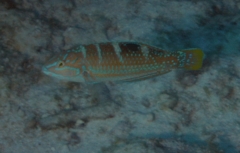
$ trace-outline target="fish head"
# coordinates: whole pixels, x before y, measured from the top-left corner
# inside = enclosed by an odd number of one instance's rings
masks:
[[[64,80],[69,81],[80,82],[84,82],[84,78],[82,74],[82,72],[80,72],[81,62],[78,62],[82,60],[77,58],[77,57],[78,56],[73,53],[64,52],[60,54],[56,56],[55,56],[45,63],[42,68],[42,72],[47,75],[51,76],[55,78]]]

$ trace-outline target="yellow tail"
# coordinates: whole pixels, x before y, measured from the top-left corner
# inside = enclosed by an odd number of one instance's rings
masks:
[[[188,70],[197,70],[201,68],[202,67],[203,57],[204,59],[204,54],[202,50],[197,48],[195,49],[189,49],[181,51],[182,52],[186,54],[186,60],[183,68],[187,69]]]

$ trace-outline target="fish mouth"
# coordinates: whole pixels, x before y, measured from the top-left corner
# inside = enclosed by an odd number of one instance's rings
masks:
[[[48,70],[44,65],[42,68],[42,72],[45,74],[49,75],[50,74]]]

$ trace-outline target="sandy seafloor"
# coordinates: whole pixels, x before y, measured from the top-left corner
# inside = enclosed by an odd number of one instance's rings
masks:
[[[139,0],[0,0],[0,153],[178,153],[235,153],[240,152],[240,62],[240,1],[234,0]],[[169,73],[158,77],[136,82],[88,84],[67,82],[52,78],[41,73],[41,66],[51,57],[66,49],[76,45],[103,42],[107,41],[125,41],[144,42],[171,51],[198,47],[202,49],[206,55],[202,69],[198,71],[175,70]]]

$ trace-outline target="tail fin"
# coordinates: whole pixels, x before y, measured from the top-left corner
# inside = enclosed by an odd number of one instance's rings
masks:
[[[202,50],[197,48],[195,49],[189,49],[181,51],[181,52],[185,53],[186,56],[185,61],[183,68],[187,69],[188,70],[197,70],[201,68],[202,67],[203,57],[204,59],[204,54]]]

